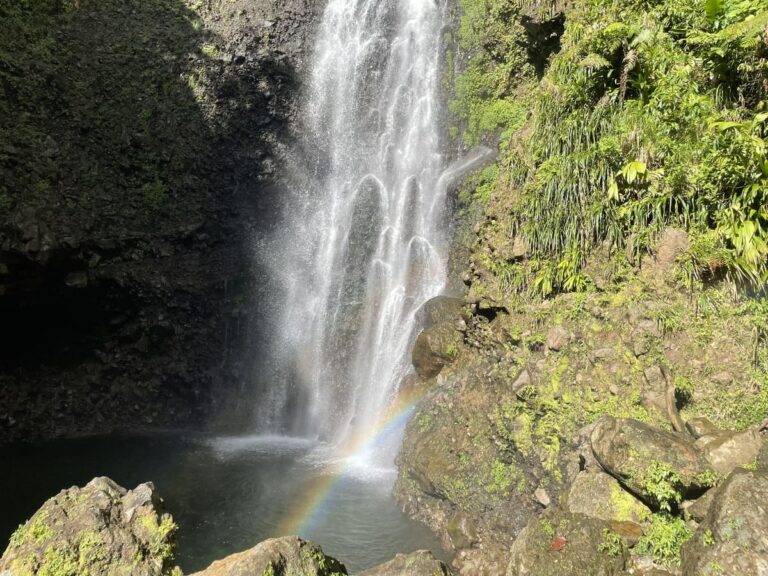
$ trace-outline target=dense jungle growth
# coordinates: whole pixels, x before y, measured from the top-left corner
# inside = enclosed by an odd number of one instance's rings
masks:
[[[766,279],[768,256],[768,162],[766,157],[768,74],[768,4],[760,0],[699,2],[687,0],[636,2],[592,0],[568,7],[563,34],[557,38],[562,6],[520,4],[503,0],[484,1],[462,0],[463,14],[459,35],[462,48],[471,54],[467,70],[456,79],[456,97],[451,108],[467,124],[466,143],[473,144],[488,130],[501,130],[501,159],[482,175],[490,186],[480,187],[481,202],[491,193],[508,197],[508,217],[497,224],[522,240],[531,257],[523,264],[496,263],[497,271],[511,290],[530,290],[545,296],[555,291],[587,290],[594,282],[584,266],[596,250],[611,250],[617,273],[636,264],[664,226],[673,225],[687,230],[692,240],[686,268],[690,282],[726,277],[759,290]],[[532,61],[521,38],[534,36],[539,61]],[[549,62],[541,62],[558,44],[559,48]]]

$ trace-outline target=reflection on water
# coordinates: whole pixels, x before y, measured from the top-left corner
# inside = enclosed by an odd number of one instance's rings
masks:
[[[95,476],[107,475],[128,489],[148,480],[153,481],[180,527],[178,561],[186,573],[201,569],[214,560],[250,547],[262,540],[276,535],[281,522],[307,502],[310,491],[326,468],[314,456],[319,451],[308,440],[276,437],[245,437],[213,438],[173,435],[100,437],[3,448],[0,453],[0,540],[4,544],[17,525],[32,515],[44,501],[66,487],[85,484]],[[374,470],[369,474],[352,474],[334,482],[332,488],[300,535],[319,542],[327,553],[342,560],[351,573],[387,560],[397,553],[426,548],[438,552],[439,544],[427,529],[409,520],[398,508],[391,495],[394,471]]]

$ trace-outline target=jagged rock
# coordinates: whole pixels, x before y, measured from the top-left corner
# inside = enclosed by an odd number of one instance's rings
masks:
[[[126,574],[133,576],[161,576],[179,573],[172,565],[175,547],[174,538],[176,527],[170,515],[161,513],[161,501],[151,483],[142,484],[130,492],[107,478],[100,477],[93,480],[83,488],[74,487],[63,491],[49,500],[23,525],[12,536],[8,547],[0,560],[0,573],[4,576],[25,576],[35,574],[94,576],[116,576]]]
[[[642,393],[642,403],[645,408],[650,411],[656,411],[661,415],[666,415],[667,411],[666,390],[666,382],[661,369],[658,365],[654,365],[644,370],[644,375],[646,383]]]
[[[706,459],[715,471],[722,476],[726,476],[737,467],[754,463],[762,447],[762,439],[756,429],[749,429],[741,432],[725,432],[700,437],[694,444],[702,450]]]
[[[532,383],[532,378],[530,372],[528,368],[523,368],[515,380],[512,385],[512,390],[516,393],[525,387]]]
[[[690,247],[690,243],[687,233],[681,230],[669,227],[664,230],[659,241],[655,259],[665,270],[671,268],[676,261],[677,257],[687,252]]]
[[[706,517],[691,540],[682,547],[682,576],[713,576],[717,575],[764,576],[768,573],[768,472],[758,471],[737,470],[717,489],[713,503]]]
[[[565,327],[557,325],[548,330],[546,337],[545,345],[548,350],[559,351],[569,344],[571,340],[571,334]]]
[[[627,552],[624,546],[619,546],[610,555],[600,550],[606,539],[605,531],[610,529],[610,524],[584,515],[552,510],[533,518],[512,545],[506,576],[571,576],[577,574],[591,574],[597,576],[610,576],[623,574],[627,559]]]
[[[534,498],[539,504],[545,508],[551,504],[551,499],[547,491],[542,488],[537,488],[534,492]]]
[[[684,502],[682,506],[684,514],[684,517],[698,523],[702,522],[709,512],[717,490],[710,490],[696,500]]]
[[[578,474],[572,484],[567,497],[567,507],[570,512],[582,514],[607,521],[611,521],[641,523],[650,516],[650,510],[632,495],[623,489],[617,480],[604,472],[596,471],[585,471]]]
[[[690,432],[693,437],[697,439],[703,436],[715,434],[721,432],[709,419],[702,417],[692,418],[686,422],[686,429]]]
[[[202,571],[191,576],[298,576],[342,576],[347,574],[346,567],[333,558],[325,555],[319,545],[300,539],[297,535],[266,540],[248,550],[231,555],[221,560],[216,561]]]
[[[768,441],[763,440],[763,445],[757,457],[756,462],[757,469],[762,470],[768,470]]]
[[[511,253],[510,255],[512,259],[517,260],[522,260],[526,258],[528,254],[528,251],[524,240],[522,236],[515,236],[513,240]]]
[[[654,463],[666,465],[680,477],[680,489],[684,495],[705,488],[710,467],[699,450],[687,437],[652,427],[636,420],[605,417],[599,421],[592,434],[591,439],[594,455],[603,468],[650,505],[658,504],[646,485],[649,471]]]
[[[360,573],[358,576],[450,576],[452,573],[445,564],[434,557],[431,552],[421,550],[408,554],[399,554],[393,559],[385,563]]]

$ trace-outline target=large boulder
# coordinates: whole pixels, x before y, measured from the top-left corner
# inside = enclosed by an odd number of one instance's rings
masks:
[[[528,524],[512,545],[506,576],[572,576],[578,574],[589,574],[595,576],[611,576],[623,574],[627,561],[628,553],[620,539],[613,538],[609,523],[584,515],[552,510],[531,519]]]
[[[602,467],[648,504],[654,506],[663,505],[656,490],[662,482],[668,483],[669,487],[683,495],[694,494],[707,488],[713,481],[713,472],[701,452],[687,436],[662,430],[635,420],[606,417],[600,420],[591,434],[591,441],[594,455]]]
[[[385,563],[358,574],[358,576],[449,576],[452,574],[445,564],[434,557],[431,552],[421,550],[408,554],[399,554],[393,559]]]
[[[170,515],[162,513],[160,499],[151,483],[142,484],[129,492],[108,478],[102,477],[93,480],[83,488],[74,487],[63,491],[49,500],[24,524],[15,531],[0,561],[0,573],[4,576],[31,576],[37,574],[56,576],[162,576],[181,573],[173,566],[175,525]]]
[[[452,363],[456,357],[462,337],[458,329],[461,319],[461,309],[464,303],[461,299],[445,296],[438,296],[427,301],[417,312],[417,319],[424,328],[417,338],[412,350],[412,363],[418,375],[425,380],[437,376],[445,365]]]
[[[455,322],[460,316],[464,301],[460,298],[442,295],[432,298],[422,305],[416,313],[417,320],[422,328],[426,329],[438,324],[449,322]]]
[[[708,513],[691,540],[682,547],[682,566],[683,576],[716,576],[720,575],[757,576],[768,576],[768,471],[749,471],[742,469],[736,471],[718,488]]]
[[[204,570],[191,576],[346,576],[347,572],[343,564],[331,557],[325,555],[319,545],[300,539],[297,535],[265,540],[249,550],[231,555],[221,560],[216,561]]]
[[[570,512],[584,514],[591,517],[611,522],[631,522],[639,525],[650,517],[650,511],[645,505],[624,489],[615,478],[603,472],[597,471],[583,471],[578,474],[574,480],[567,495],[567,507]]]
[[[460,334],[451,323],[442,323],[422,331],[418,336],[412,350],[412,363],[418,375],[423,379],[429,379],[437,376],[445,365],[452,363],[456,356],[461,338]]]
[[[721,476],[726,476],[736,468],[740,466],[749,465],[755,462],[763,443],[760,433],[754,428],[739,432],[721,432],[700,437],[695,443],[702,451],[706,459],[714,470]]]

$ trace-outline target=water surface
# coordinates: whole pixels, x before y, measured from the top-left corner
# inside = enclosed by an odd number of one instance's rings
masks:
[[[4,546],[15,527],[32,515],[46,500],[67,486],[83,485],[96,476],[106,475],[129,489],[151,479],[180,527],[177,560],[186,574],[206,567],[211,561],[248,548],[265,539],[277,535],[286,518],[305,508],[316,513],[298,530],[301,536],[321,543],[325,552],[340,559],[352,573],[385,561],[398,553],[427,548],[439,552],[439,543],[426,528],[408,519],[399,509],[391,494],[394,470],[378,469],[350,474],[330,482],[322,477],[327,469],[317,457],[317,446],[307,440],[273,437],[240,437],[218,438],[173,434],[125,437],[109,436],[0,448],[0,540]],[[317,486],[322,486],[326,498],[319,500]]]

